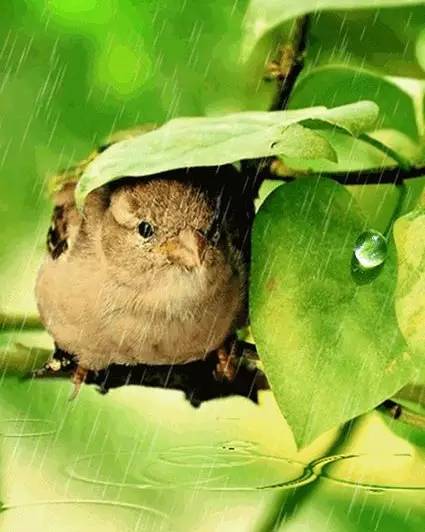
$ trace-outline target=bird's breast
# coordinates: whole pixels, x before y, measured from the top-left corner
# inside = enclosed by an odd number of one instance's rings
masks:
[[[229,272],[227,276],[218,276],[211,272],[199,272],[199,275],[175,275],[171,273],[153,282],[147,282],[144,290],[139,293],[122,292],[122,288],[115,292],[115,297],[108,301],[102,317],[102,330],[114,345],[114,363],[141,363],[160,364],[183,363],[202,358],[209,352],[217,348],[229,334],[243,311],[243,288],[240,277]]]
[[[157,364],[183,363],[202,358],[209,352],[217,348],[233,330],[238,319],[244,310],[244,283],[242,277],[229,270],[223,269],[219,272],[199,269],[198,274],[170,271],[161,276],[141,278],[136,287],[120,284],[106,273],[86,274],[77,267],[69,267],[64,264],[62,269],[56,267],[54,275],[40,274],[39,285],[41,308],[45,323],[59,347],[77,356],[81,365],[98,371],[112,363],[133,365],[138,363]]]

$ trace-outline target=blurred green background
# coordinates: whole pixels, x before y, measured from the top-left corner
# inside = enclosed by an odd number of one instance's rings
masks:
[[[193,410],[178,392],[133,388],[115,390],[104,398],[87,386],[74,403],[68,403],[69,383],[21,381],[20,375],[37,361],[37,348],[51,346],[45,333],[10,331],[0,333],[0,479],[0,529],[5,531],[36,530],[155,530],[246,531],[280,529],[294,531],[420,531],[425,521],[425,478],[423,451],[408,428],[407,439],[398,437],[380,414],[369,414],[356,423],[349,438],[334,431],[297,454],[290,433],[269,392],[262,395],[259,407],[239,398],[216,401]],[[290,23],[263,37],[246,63],[240,62],[243,18],[248,1],[210,0],[199,2],[163,0],[18,0],[0,3],[0,311],[35,313],[33,284],[44,249],[44,237],[49,221],[48,176],[84,157],[111,132],[146,122],[163,122],[174,116],[214,114],[249,109],[266,110],[271,100],[274,86],[262,80],[265,63],[281,37],[288,34]],[[420,150],[423,127],[424,6],[404,8],[319,13],[313,19],[306,72],[320,65],[367,68],[379,75],[414,78],[400,83],[410,94],[418,129],[415,139],[397,138],[403,149]],[[375,228],[386,227],[399,195],[394,186],[357,187],[354,192]],[[384,162],[371,150],[359,158],[361,146],[340,144],[341,169]],[[319,481],[307,463],[335,453],[367,455],[360,458],[344,458],[324,467]],[[317,95],[329,96],[321,84],[295,96],[303,107],[319,103]],[[396,128],[404,115],[396,114],[406,95],[397,92],[388,108],[388,124]],[[388,92],[368,82],[361,97],[387,99]],[[412,183],[408,199],[412,204],[423,187],[423,178]],[[355,87],[344,95],[350,102],[361,98]]]

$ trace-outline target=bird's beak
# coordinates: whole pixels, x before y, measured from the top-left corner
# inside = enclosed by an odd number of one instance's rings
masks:
[[[186,268],[191,269],[201,266],[205,255],[207,240],[200,232],[192,229],[185,229],[176,236],[168,240],[161,245],[161,249],[167,256],[170,261],[178,264]]]

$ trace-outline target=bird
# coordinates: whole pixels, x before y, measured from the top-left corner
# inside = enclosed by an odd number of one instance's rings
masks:
[[[146,177],[125,176],[92,191],[87,197],[81,212],[76,206],[74,194],[79,177],[96,154],[63,173],[53,197],[53,213],[47,237],[47,252],[38,273],[35,290],[37,304],[42,322],[54,341],[56,352],[37,374],[59,370],[71,360],[75,361],[73,399],[90,371],[100,371],[112,364],[132,366],[139,364],[158,365],[184,364],[215,355],[217,362],[214,372],[216,378],[231,381],[235,376],[236,331],[247,324],[248,316],[248,287],[251,227],[254,214],[253,186],[235,165],[178,169]]]

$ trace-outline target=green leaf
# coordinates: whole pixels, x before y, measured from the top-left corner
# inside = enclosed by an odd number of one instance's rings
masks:
[[[380,113],[376,129],[395,129],[400,131],[415,140],[418,139],[415,108],[412,98],[398,86],[384,77],[362,69],[339,66],[327,66],[311,70],[307,75],[300,78],[291,96],[288,108],[293,109],[319,105],[330,107],[339,106],[359,100],[367,100],[374,101],[379,105]]]
[[[394,225],[394,237],[397,249],[398,263],[398,278],[395,305],[398,322],[401,330],[411,350],[421,356],[421,367],[425,371],[425,208],[420,208],[398,219]]]
[[[335,151],[327,140],[321,135],[299,124],[294,124],[284,129],[280,139],[273,147],[278,154],[284,154],[289,158],[297,158],[301,157],[307,161],[317,160],[320,153],[320,159],[337,162],[337,156]]]
[[[50,356],[53,348],[52,341],[48,334],[44,331],[22,331],[20,328],[15,330],[10,330],[6,332],[0,331],[0,371],[10,374],[18,373],[24,375],[35,369],[40,368]]]
[[[365,228],[365,222],[353,198],[344,187],[330,180],[320,178],[299,181],[279,187],[263,203],[255,219],[253,231],[253,256],[250,293],[252,331],[271,386],[281,410],[291,427],[298,445],[303,446],[320,434],[374,407],[408,382],[413,372],[413,363],[407,353],[407,346],[398,328],[393,302],[396,279],[395,250],[390,247],[389,255],[378,275],[367,284],[356,284],[351,272],[354,243]]]
[[[305,14],[322,10],[350,10],[370,8],[389,7],[416,5],[425,3],[420,0],[284,0],[251,0],[245,17],[245,28],[246,36],[243,48],[243,54],[246,58],[257,42],[268,32],[274,28],[293,18],[301,16]]]
[[[288,154],[289,157],[304,157],[314,159],[327,159],[335,160],[335,153],[324,137],[303,127],[304,123],[316,126],[319,122],[325,127],[336,127],[350,134],[356,135],[373,127],[378,114],[378,108],[374,103],[365,101],[332,109],[320,108],[312,108],[289,111],[267,112],[247,112],[207,118],[201,117],[176,119],[153,131],[116,143],[106,150],[87,166],[78,184],[76,192],[77,203],[81,205],[89,192],[111,181],[124,176],[145,176],[159,173],[178,168],[221,165],[246,159]]]
[[[425,29],[422,29],[422,30],[419,34],[416,41],[416,54],[418,62],[422,69],[425,71]]]
[[[323,130],[319,133],[325,137],[336,153],[338,161],[337,163],[327,160],[321,160],[309,161],[302,159],[297,160],[284,158],[286,165],[292,169],[310,173],[335,172],[372,169],[395,165],[394,159],[361,138],[357,138],[349,136],[337,130]],[[384,144],[399,153],[402,153],[412,165],[419,160],[419,148],[409,137],[395,130],[379,130],[370,135],[378,139]]]
[[[419,80],[424,77],[424,72],[418,63],[415,53],[415,44],[420,31],[425,26],[425,11],[422,5],[408,5],[391,8],[316,12],[311,18],[307,53],[304,71],[308,71],[310,68],[332,64],[344,65],[371,70],[382,74]],[[262,41],[261,46],[268,41],[273,34],[283,32],[280,27],[277,32],[272,32]],[[258,46],[252,58],[256,57],[260,46]]]

